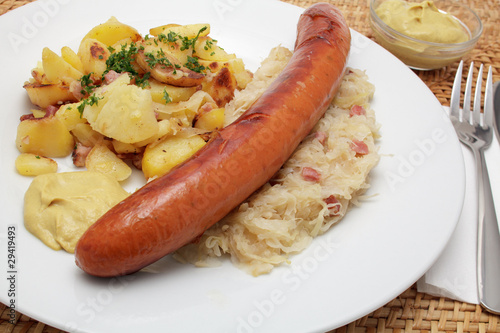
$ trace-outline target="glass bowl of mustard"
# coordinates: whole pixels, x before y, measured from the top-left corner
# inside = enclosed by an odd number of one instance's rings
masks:
[[[458,1],[450,0],[440,0],[416,2],[401,0],[370,0],[370,24],[376,41],[411,68],[418,70],[430,70],[444,67],[461,59],[474,48],[483,31],[483,25],[478,15],[471,9]]]

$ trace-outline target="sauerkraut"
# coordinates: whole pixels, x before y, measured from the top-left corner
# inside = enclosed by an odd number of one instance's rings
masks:
[[[369,187],[368,179],[371,169],[378,163],[379,157],[376,141],[379,129],[374,113],[369,104],[375,90],[363,71],[349,68],[334,100],[324,116],[274,177],[223,219],[205,232],[197,242],[184,246],[173,255],[178,261],[191,263],[200,267],[219,265],[221,258],[229,256],[235,265],[255,276],[270,272],[275,266],[288,262],[291,255],[301,252],[310,244],[313,238],[324,233],[345,216],[350,204],[359,204],[358,199]],[[239,117],[265,90],[283,69],[291,56],[291,52],[284,47],[276,47],[255,73],[253,81],[242,91],[238,92],[226,108],[226,123],[230,123]]]

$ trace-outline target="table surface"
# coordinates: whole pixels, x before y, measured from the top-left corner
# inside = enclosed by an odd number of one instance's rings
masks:
[[[441,297],[437,297],[417,292],[416,287],[412,285],[409,289],[382,307],[360,319],[345,326],[338,328],[331,332],[397,332],[401,331],[428,332],[500,332],[500,316],[493,315],[483,310],[480,306],[456,301]],[[473,60],[477,64],[481,63],[492,66],[494,82],[500,80],[500,0],[464,0],[464,2],[476,11],[483,21],[484,31],[476,47],[464,60],[466,69]],[[449,105],[449,100],[458,62],[444,68],[431,71],[417,71],[416,73],[427,85],[443,105]],[[344,14],[351,28],[372,39],[373,38],[368,19],[368,0],[338,0],[336,1],[325,1],[335,4]],[[21,332],[25,333],[38,332],[48,332],[53,333],[62,331],[28,317],[17,312],[15,324],[9,323],[9,310],[5,305],[0,303],[0,332]],[[0,15],[34,0],[0,0]],[[318,1],[314,0],[281,0],[305,8]]]

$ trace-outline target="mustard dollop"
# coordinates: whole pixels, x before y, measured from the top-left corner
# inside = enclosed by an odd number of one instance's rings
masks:
[[[382,21],[395,30],[408,36],[424,41],[438,43],[459,43],[469,40],[469,35],[460,22],[451,15],[439,10],[432,1],[424,1],[419,3],[413,2],[407,2],[400,0],[386,0],[377,7],[375,11]]]
[[[74,253],[76,244],[85,231],[101,216],[111,208],[129,195],[114,178],[97,172],[84,171],[80,172],[53,173],[40,175],[34,178],[25,195],[24,202],[24,218],[25,228],[54,250],[63,249],[70,253]]]

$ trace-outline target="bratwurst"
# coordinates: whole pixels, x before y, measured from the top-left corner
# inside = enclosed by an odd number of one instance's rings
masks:
[[[293,55],[285,69],[257,101],[237,120],[213,135],[209,142],[191,158],[165,175],[148,183],[106,213],[86,231],[77,244],[75,252],[76,264],[88,274],[104,277],[124,275],[135,272],[194,240],[241,203],[275,174],[321,118],[335,96],[344,75],[350,47],[350,31],[340,11],[332,5],[321,2],[306,9],[300,17],[297,29],[297,37]]]

